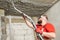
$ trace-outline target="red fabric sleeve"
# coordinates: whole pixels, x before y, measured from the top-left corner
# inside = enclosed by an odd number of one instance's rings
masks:
[[[55,32],[55,29],[53,25],[52,24],[48,24],[46,27],[47,31],[50,32]]]

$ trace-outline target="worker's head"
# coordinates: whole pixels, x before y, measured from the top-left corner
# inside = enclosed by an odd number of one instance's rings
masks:
[[[46,24],[48,19],[47,15],[40,15],[42,16],[38,18],[38,24],[45,25]]]

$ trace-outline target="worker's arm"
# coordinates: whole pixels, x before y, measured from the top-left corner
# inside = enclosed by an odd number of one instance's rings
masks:
[[[54,32],[49,32],[51,33],[45,32],[43,32],[43,36],[45,36],[49,38],[53,38],[53,40],[56,36]]]
[[[56,36],[55,32],[56,34],[54,26],[51,24],[50,24],[45,27],[46,29],[47,31],[48,29],[48,32],[44,32],[42,33],[44,37],[45,36],[49,38],[53,38],[53,40]]]
[[[34,29],[33,25],[28,21],[26,17],[23,17],[25,21],[28,26],[29,27],[33,29]]]

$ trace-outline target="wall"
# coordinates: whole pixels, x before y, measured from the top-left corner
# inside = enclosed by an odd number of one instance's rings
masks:
[[[2,9],[0,9],[0,16],[4,16],[4,10]]]
[[[18,16],[6,16],[9,20],[9,24],[8,22],[6,26],[7,28],[7,40],[35,40],[34,32],[33,29],[29,28],[24,21],[22,17]]]
[[[12,16],[12,20],[10,21],[13,22],[9,24],[9,17],[10,19],[9,15],[8,18],[6,17],[7,18],[6,22],[7,22],[6,26],[7,30],[6,28],[7,34],[7,39],[5,40],[29,40],[27,39],[31,40],[35,40],[35,37],[33,29],[32,29],[28,27],[27,26],[22,18],[23,17],[17,16]],[[0,9],[0,19],[2,15],[3,17],[4,15],[4,10]],[[2,36],[1,29],[1,18],[0,21],[0,40],[2,40],[1,37],[2,39],[1,34]],[[37,20],[36,17],[33,17],[33,20]],[[5,37],[4,36],[4,38],[5,38]]]
[[[1,16],[4,16],[4,10],[2,9],[0,9],[0,40],[1,40]]]
[[[56,31],[56,36],[55,40],[60,40],[60,1],[58,2],[49,9],[46,13],[47,16],[48,14],[49,20],[52,24],[54,24]]]

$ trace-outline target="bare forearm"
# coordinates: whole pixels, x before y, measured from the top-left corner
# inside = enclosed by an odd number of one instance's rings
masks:
[[[33,29],[34,29],[32,24],[25,18],[26,19],[24,19],[28,27],[32,28]]]
[[[55,38],[55,33],[51,32],[52,33],[43,32],[43,36],[45,36],[49,38]]]
[[[25,20],[26,24],[31,28],[33,28],[33,25],[27,20]]]

